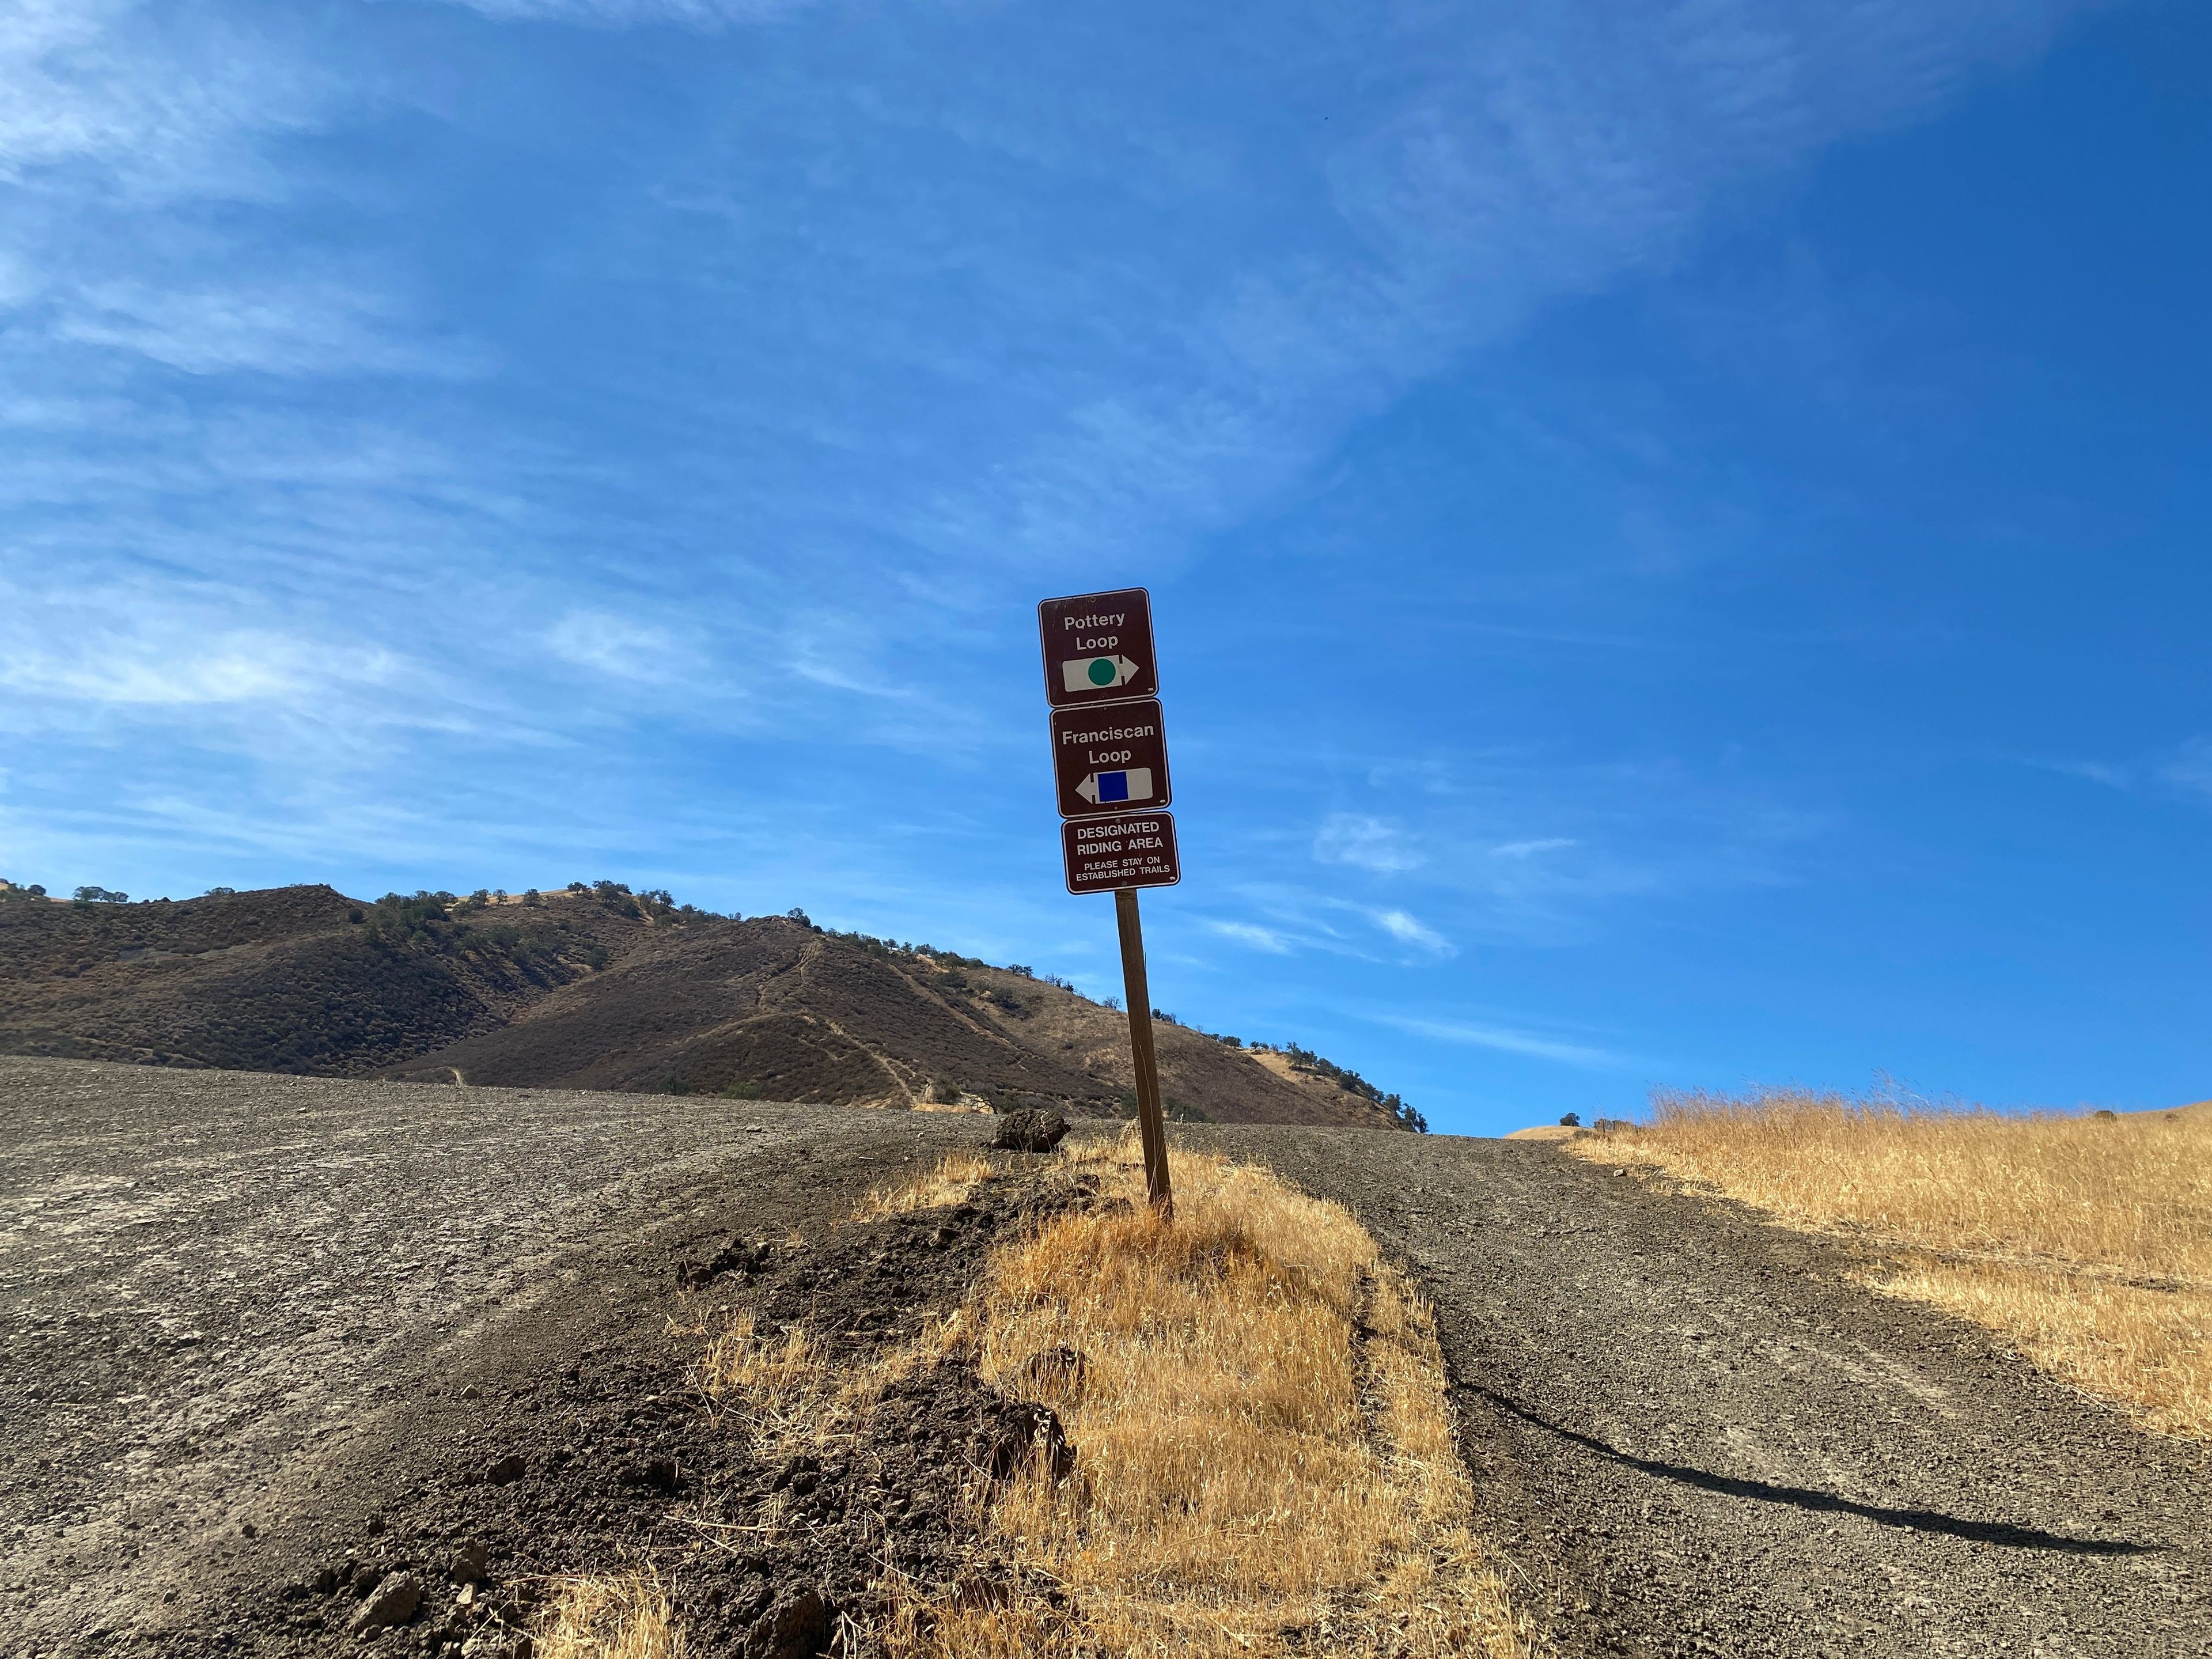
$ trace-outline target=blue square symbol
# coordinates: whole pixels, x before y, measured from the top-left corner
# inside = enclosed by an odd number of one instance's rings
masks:
[[[1129,798],[1127,774],[1124,771],[1103,772],[1098,775],[1099,800],[1103,801],[1126,801]]]

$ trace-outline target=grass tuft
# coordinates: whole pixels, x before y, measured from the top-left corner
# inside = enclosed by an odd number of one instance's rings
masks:
[[[866,1221],[889,1215],[952,1206],[965,1201],[981,1184],[997,1176],[999,1168],[986,1156],[961,1150],[946,1154],[934,1170],[903,1185],[874,1189],[856,1210],[854,1219]]]
[[[2132,1408],[2150,1425],[2175,1434],[2212,1439],[2212,1115],[2203,1110],[2094,1116],[2002,1115],[1984,1109],[1934,1110],[1792,1091],[1766,1091],[1740,1097],[1700,1093],[1658,1097],[1652,1121],[1569,1142],[1571,1152],[1600,1163],[1651,1167],[1750,1204],[1794,1226],[1850,1234],[1893,1249],[1899,1262],[1875,1287],[1946,1309],[2014,1339],[2033,1362],[2085,1389]]]
[[[758,1418],[769,1425],[789,1424],[802,1418],[825,1387],[826,1370],[805,1327],[793,1326],[773,1334],[761,1332],[752,1313],[739,1310],[707,1346],[697,1364],[697,1381],[703,1392],[714,1401],[740,1401]]]
[[[671,1599],[658,1577],[649,1572],[632,1571],[622,1574],[577,1576],[558,1581],[553,1600],[533,1638],[535,1659],[686,1659],[687,1644],[674,1619]]]

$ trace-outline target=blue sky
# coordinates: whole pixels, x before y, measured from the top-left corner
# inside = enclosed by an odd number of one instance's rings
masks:
[[[1154,591],[1187,880],[1146,904],[1157,1002],[1207,1028],[1314,1045],[1462,1131],[1638,1108],[1650,1087],[1899,1084],[2005,1105],[2159,1105],[2212,1094],[2207,410],[2212,23],[2202,7],[1997,0],[1701,0],[1674,6],[1333,3],[1077,8],[1004,0],[479,0],[479,4],[18,0],[0,27],[0,873],[149,895],[321,879],[357,894],[617,878],[721,909],[783,910],[1118,987],[1109,905],[1060,891],[1031,607],[1042,596],[1141,582]]]

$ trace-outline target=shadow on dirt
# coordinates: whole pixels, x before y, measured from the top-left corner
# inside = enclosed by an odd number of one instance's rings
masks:
[[[1940,1534],[2008,1548],[2033,1549],[2093,1556],[2129,1556],[2166,1553],[2169,1545],[2079,1538],[2003,1522],[1976,1521],[1923,1509],[1895,1508],[1870,1504],[1815,1489],[1783,1486],[1749,1478],[1727,1476],[1682,1464],[1633,1455],[1589,1435],[1565,1427],[1517,1402],[1478,1385],[1462,1384],[1466,1392],[1476,1394],[1513,1417],[1623,1467],[1724,1496],[1787,1505],[1809,1511],[1856,1515],[1885,1526]]]

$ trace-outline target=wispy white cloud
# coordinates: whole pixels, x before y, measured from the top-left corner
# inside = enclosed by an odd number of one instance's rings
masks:
[[[1929,108],[1977,70],[2033,52],[2077,6],[2057,0],[2024,6],[1993,0],[1857,6],[1844,15],[1814,0],[1740,0],[1733,4],[1674,9],[1538,10],[1512,19],[1445,10],[1395,14],[1385,24],[1316,31],[1310,40],[1334,63],[1285,63],[1287,78],[1331,87],[1389,65],[1417,64],[1395,99],[1345,95],[1355,114],[1320,160],[1332,208],[1352,239],[1241,265],[1218,289],[1177,310],[1172,346],[1133,318],[1148,358],[1185,365],[1099,400],[1076,400],[951,518],[1010,549],[1039,551],[1097,546],[1175,525],[1216,526],[1275,494],[1345,432],[1443,362],[1505,337],[1545,304],[1675,258],[1719,199],[1796,164],[1832,140],[1894,125]]]
[[[143,203],[210,194],[237,199],[269,199],[287,189],[283,174],[257,148],[265,134],[313,129],[353,95],[343,70],[319,58],[280,20],[227,15],[220,9],[156,9],[139,0],[18,0],[0,15],[0,81],[9,91],[0,105],[0,179],[46,197]]]
[[[2191,793],[2212,795],[2212,738],[2197,738],[2182,745],[2177,754],[2157,768],[2157,776],[2166,784]]]
[[[1209,919],[1200,924],[1210,933],[1273,955],[1289,955],[1292,948],[1289,940],[1274,930],[1250,923]]]
[[[1500,944],[1567,945],[1593,938],[1623,906],[1668,904],[1721,892],[1806,880],[1805,854],[1830,825],[1826,818],[1789,804],[1787,792],[1757,777],[1714,774],[1661,755],[1595,760],[1565,751],[1531,749],[1501,752],[1435,752],[1422,760],[1376,762],[1371,756],[1308,756],[1300,778],[1327,777],[1330,794],[1364,804],[1331,815],[1312,843],[1256,836],[1243,854],[1249,878],[1241,890],[1267,922],[1310,948],[1358,955],[1381,896],[1317,886],[1304,860],[1370,870],[1389,879],[1392,904],[1460,949]],[[1237,786],[1266,801],[1271,773],[1237,777]]]
[[[334,706],[374,706],[393,714],[396,688],[436,681],[422,665],[374,640],[331,641],[313,626],[289,625],[266,606],[242,605],[221,591],[204,591],[184,599],[143,580],[78,586],[64,578],[46,584],[0,579],[0,688],[8,693],[0,717],[21,734],[35,732],[50,720],[80,731],[88,720],[145,718],[168,723],[228,715],[243,721],[320,721]]]
[[[127,350],[192,374],[246,370],[279,374],[458,374],[470,372],[474,354],[428,341],[404,329],[388,295],[326,281],[304,280],[280,284],[235,281],[196,291],[120,280],[94,283],[57,302],[49,336],[59,343]]]
[[[1375,911],[1372,915],[1375,924],[1391,937],[1403,944],[1440,955],[1450,953],[1452,947],[1444,937],[1403,909],[1394,908]]]
[[[0,270],[0,309],[9,309],[14,355],[44,345],[125,353],[197,375],[240,370],[283,375],[467,374],[481,368],[480,349],[438,337],[373,273],[333,272],[256,219],[318,192],[312,174],[278,163],[271,151],[289,137],[332,130],[377,106],[386,89],[368,65],[349,66],[322,50],[313,21],[282,10],[148,4],[143,0],[28,0],[0,17],[0,194],[10,222],[11,246]]]
[[[1395,873],[1416,869],[1425,860],[1422,853],[1410,843],[1401,827],[1370,815],[1339,811],[1324,821],[1316,836],[1313,855],[1322,863],[1352,865],[1381,873]]]
[[[1544,853],[1568,849],[1580,844],[1577,839],[1571,837],[1546,837],[1507,842],[1491,848],[1490,854],[1492,857],[1515,860],[1525,860]]]
[[[1448,1042],[1468,1045],[1598,1071],[1632,1070],[1640,1062],[1598,1047],[1510,1027],[1460,1021],[1436,1020],[1388,1015],[1369,1015],[1376,1023],[1413,1035]]]
[[[732,24],[763,21],[808,8],[815,0],[447,0],[496,21],[561,23],[602,27],[621,27],[641,25],[670,25],[709,29]]]
[[[0,685],[18,695],[113,705],[170,708],[270,702],[304,694],[310,690],[307,653],[293,640],[235,632],[215,640],[149,638],[142,630],[133,635],[94,628],[79,635],[64,650],[18,640],[0,665]]]
[[[2035,769],[2094,782],[2106,787],[2124,790],[2134,787],[2137,781],[2136,769],[2130,764],[2073,758],[2038,757],[2025,759],[2020,763]]]
[[[610,611],[572,609],[543,635],[548,647],[562,660],[617,679],[658,683],[674,678],[679,669],[679,647],[670,630]]]
[[[2121,792],[2137,793],[2160,787],[2189,793],[2212,793],[2212,739],[2197,736],[2165,750],[2118,761],[2041,757],[2027,757],[2019,763],[2036,769],[2079,779]]]

